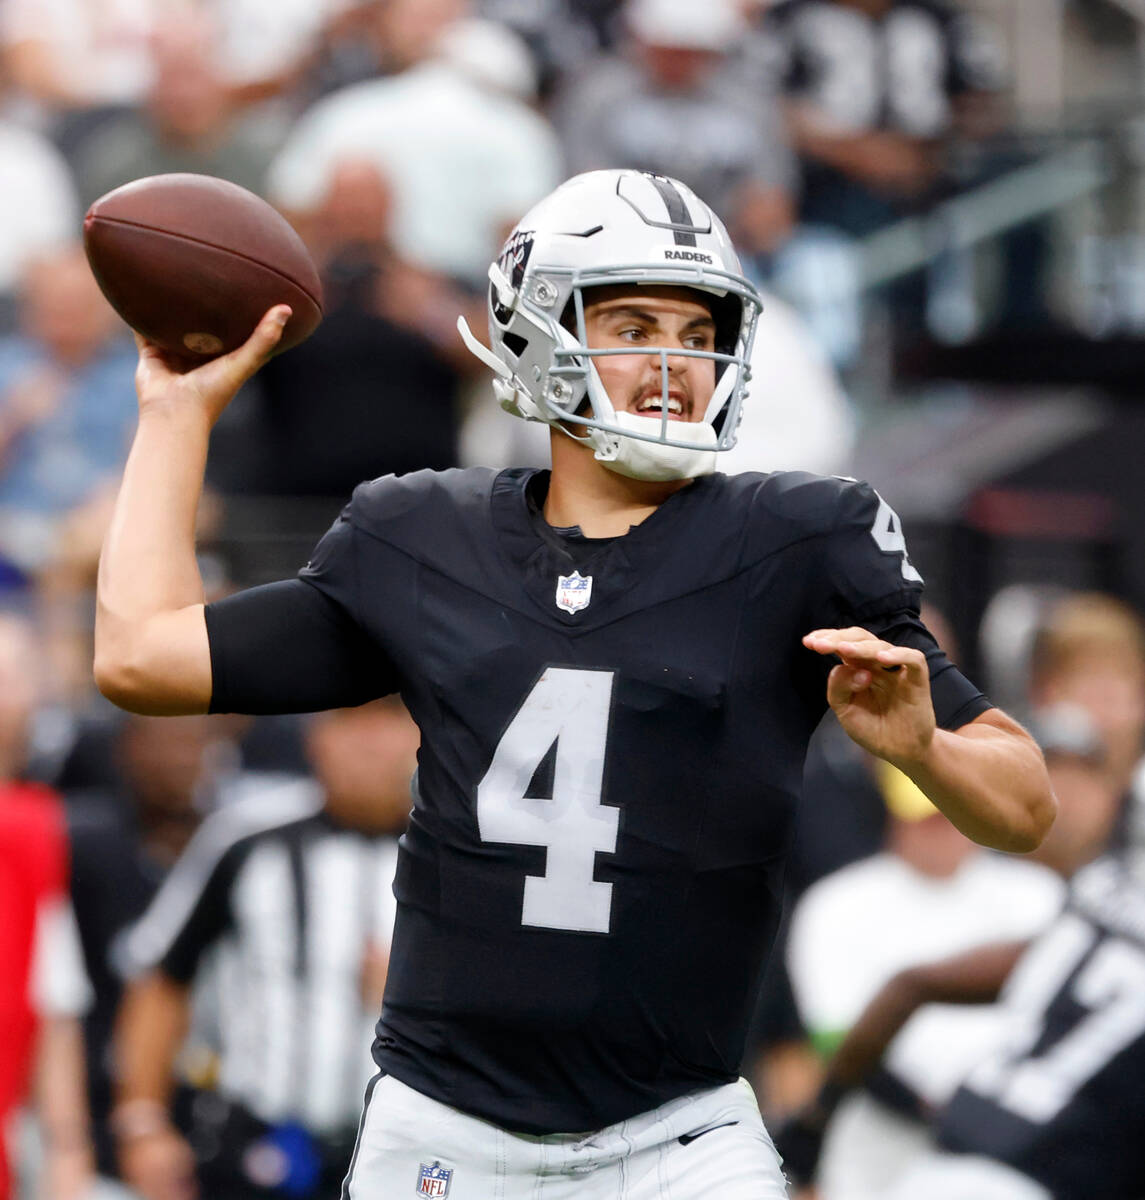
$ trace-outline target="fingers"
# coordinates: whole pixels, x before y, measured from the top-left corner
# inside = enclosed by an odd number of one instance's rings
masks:
[[[874,634],[860,627],[855,626],[839,629],[818,629],[804,636],[802,640],[806,647],[822,654],[838,653],[837,647],[843,642],[878,641]]]
[[[827,629],[814,631],[801,639],[807,648],[824,655],[837,655],[852,674],[855,687],[859,689],[869,686],[874,672],[889,674],[902,673],[904,678],[915,684],[921,684],[929,678],[925,656],[917,649],[894,645],[884,641],[859,626],[835,630]]]
[[[245,343],[222,359],[228,369],[227,373],[240,385],[252,376],[267,359],[281,339],[284,328],[293,313],[288,305],[277,305],[268,310]]]

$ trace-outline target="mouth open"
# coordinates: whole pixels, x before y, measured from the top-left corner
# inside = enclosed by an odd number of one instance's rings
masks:
[[[639,415],[661,418],[663,414],[663,395],[658,393],[645,397],[636,404],[635,412]],[[672,391],[668,396],[668,421],[674,420],[681,421],[686,419],[684,399],[680,393]]]

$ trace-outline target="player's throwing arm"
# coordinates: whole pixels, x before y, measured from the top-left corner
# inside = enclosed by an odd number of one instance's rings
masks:
[[[275,350],[291,347],[309,335],[322,318],[322,285],[304,244],[282,216],[261,198],[229,182],[200,175],[174,174],[133,181],[94,202],[84,220],[84,243],[92,270],[109,302],[135,331],[141,357],[136,377],[140,422],[100,564],[96,629],[95,678],[102,692],[120,706],[140,713],[169,714],[207,711],[212,685],[202,589],[194,553],[194,529],[210,430],[237,391]]]

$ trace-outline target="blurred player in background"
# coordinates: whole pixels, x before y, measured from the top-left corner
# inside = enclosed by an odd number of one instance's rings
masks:
[[[1042,931],[1061,906],[1061,882],[1043,866],[981,850],[950,825],[909,779],[887,763],[877,763],[876,775],[889,815],[885,850],[835,872],[810,887],[794,908],[788,944],[788,962],[801,1017],[816,1048],[827,1057],[888,978],[907,965],[974,947],[987,940],[1022,940]],[[926,1113],[949,1097],[968,1068],[998,1039],[998,1015],[989,1011],[930,1007],[894,1041],[881,1067],[836,1113],[816,1181],[822,1200],[866,1200],[883,1195],[927,1145]]]
[[[737,1078],[754,988],[772,937],[807,740],[829,703],[856,742],[900,767],[970,837],[1006,849],[1031,850],[1052,823],[1054,800],[1036,743],[950,664],[917,616],[921,578],[910,562],[896,515],[867,484],[800,474],[716,474],[719,450],[733,441],[759,305],[717,216],[687,187],[657,174],[606,170],[571,179],[523,218],[490,271],[490,350],[464,329],[465,342],[496,373],[495,391],[507,411],[551,425],[552,470],[425,472],[363,485],[298,578],[249,590],[204,608],[191,533],[211,424],[275,345],[289,310],[272,308],[242,350],[183,375],[152,345],[141,343],[140,424],[101,565],[95,677],[118,704],[155,713],[310,710],[351,705],[399,690],[422,732],[414,810],[398,861],[397,920],[371,1086],[344,1195],[356,1200],[415,1192],[457,1199],[530,1196],[552,1175],[569,1195],[776,1200],[786,1185],[748,1084]]]
[[[893,1187],[867,1193],[902,1200],[1081,1200],[1082,1196],[1132,1200],[1145,1184],[1145,1160],[1138,1141],[1145,1113],[1142,1069],[1145,1064],[1145,945],[1141,937],[1142,888],[1139,846],[1114,846],[1100,859],[1121,814],[1123,800],[1109,782],[1107,755],[1093,724],[1061,709],[1044,715],[1038,727],[1059,806],[1059,818],[1040,850],[1070,882],[1065,909],[1034,942],[993,942],[957,956],[913,967],[892,978],[861,1015],[835,1055],[819,1098],[777,1136],[790,1174],[802,1182],[812,1177],[825,1129],[842,1095],[876,1075],[879,1062],[892,1041],[924,1004],[992,1005],[1001,996],[1002,1037],[983,1055],[933,1121],[933,1136],[941,1149],[920,1155]]]
[[[68,794],[68,830],[71,852],[70,889],[94,1000],[84,1020],[89,1096],[97,1156],[101,1171],[110,1176],[117,1172],[114,1143],[107,1123],[113,1100],[112,1036],[124,983],[116,964],[116,948],[127,930],[140,918],[206,813],[220,800],[220,769],[233,749],[225,739],[226,718],[189,716],[170,721],[131,715],[116,732],[112,750],[118,778],[106,787],[77,789]]]
[[[142,919],[125,939],[119,959],[130,976],[118,1031],[119,1097],[112,1118],[123,1176],[148,1200],[200,1194],[207,1200],[243,1200],[284,1195],[328,1200],[345,1174],[354,1140],[359,1095],[370,1074],[369,1029],[382,996],[393,917],[392,887],[397,837],[406,824],[418,733],[401,704],[388,700],[314,717],[305,739],[317,786],[283,799],[273,787],[223,807],[203,825]],[[213,969],[217,980],[218,1089],[193,1105],[189,1141],[175,1128],[170,1108],[178,1050],[192,1013],[192,998]]]
[[[1068,593],[1050,608],[1033,639],[1030,661],[1030,695],[1035,708],[1075,708],[1086,714],[1096,728],[1104,746],[1106,767],[1113,787],[1119,794],[1129,790],[1145,749],[1145,626],[1137,612],[1124,602],[1101,592]]]

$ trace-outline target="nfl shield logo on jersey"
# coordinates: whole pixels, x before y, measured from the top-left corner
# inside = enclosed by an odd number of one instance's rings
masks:
[[[452,1176],[455,1169],[443,1167],[436,1161],[431,1164],[420,1163],[419,1184],[416,1195],[436,1198],[440,1200],[448,1196]]]
[[[571,575],[558,577],[556,592],[556,604],[559,609],[572,613],[587,607],[590,601],[593,581],[592,576],[584,577],[577,570]]]

